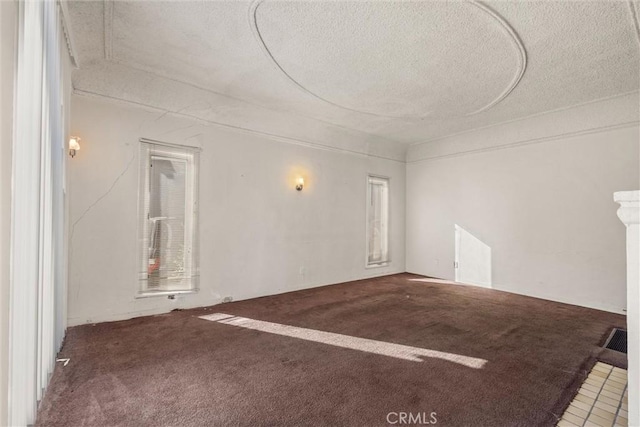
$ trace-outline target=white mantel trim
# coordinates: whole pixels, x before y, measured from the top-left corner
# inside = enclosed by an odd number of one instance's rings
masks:
[[[623,223],[627,226],[640,223],[640,191],[620,191],[615,193],[614,194],[614,201],[620,204],[620,207],[617,212],[618,216]]]
[[[614,193],[614,201],[620,204],[617,214],[620,219],[625,225],[627,229],[627,312],[628,348],[628,378],[629,426],[640,426],[640,191],[621,191]]]

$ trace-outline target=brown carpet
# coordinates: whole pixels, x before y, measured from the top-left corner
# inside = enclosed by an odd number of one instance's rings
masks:
[[[613,326],[625,327],[624,316],[486,289],[415,281],[420,276],[401,274],[215,306],[117,322],[71,327],[60,357],[72,359],[66,368],[58,364],[38,414],[38,426],[296,426],[387,425],[388,412],[410,412],[414,415],[435,412],[438,426],[513,426],[554,425],[601,351],[598,347]],[[472,369],[448,361],[429,358],[415,362],[206,321],[197,316],[216,312],[451,353],[489,360],[483,369]]]

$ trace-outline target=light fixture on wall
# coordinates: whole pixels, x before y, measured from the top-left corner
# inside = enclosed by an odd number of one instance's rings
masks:
[[[80,148],[79,141],[82,139],[78,137],[71,136],[69,140],[69,154],[72,158],[75,157],[76,153]]]
[[[303,189],[304,185],[304,180],[302,177],[298,177],[297,181],[296,182],[296,187],[295,187],[297,191],[301,191]]]

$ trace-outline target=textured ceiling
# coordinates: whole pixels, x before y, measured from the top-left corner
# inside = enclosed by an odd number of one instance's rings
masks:
[[[637,29],[637,3],[619,1],[585,2],[391,2],[328,1],[308,2],[261,0],[253,2],[234,1],[162,2],[68,2],[79,66],[72,78],[77,92],[95,94],[189,114],[198,118],[285,136],[303,134],[312,122],[336,132],[343,129],[350,137],[376,143],[415,143],[548,111],[638,90],[640,39]]]
[[[263,1],[255,4],[250,20],[259,42],[268,56],[294,84],[323,101],[358,112],[387,117],[423,118],[428,116],[457,117],[484,111],[503,99],[518,83],[526,67],[526,55],[520,41],[507,23],[485,6],[474,2],[437,2],[433,3],[383,2],[330,2],[312,3]]]

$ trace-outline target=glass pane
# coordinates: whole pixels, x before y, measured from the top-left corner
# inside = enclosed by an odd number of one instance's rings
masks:
[[[381,250],[381,195],[382,187],[381,185],[372,183],[370,186],[371,192],[370,196],[371,204],[369,211],[369,262],[373,262],[380,261],[382,253]]]
[[[148,225],[149,239],[148,289],[162,289],[168,287],[175,288],[175,281],[183,280],[185,269],[185,217],[186,195],[186,175],[187,163],[183,160],[156,156],[152,156],[150,168],[150,192]]]

